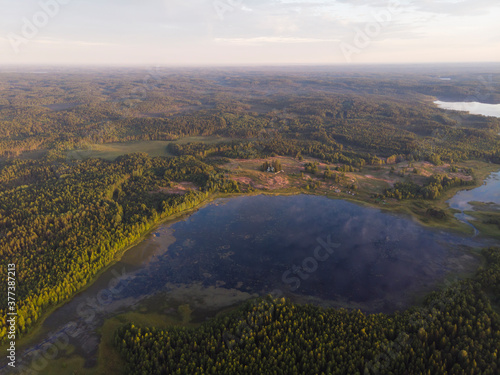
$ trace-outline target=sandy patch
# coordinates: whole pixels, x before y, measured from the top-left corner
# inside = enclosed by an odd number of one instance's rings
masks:
[[[272,190],[282,189],[288,186],[289,185],[289,181],[287,177],[283,175],[265,174],[263,172],[263,182],[262,180],[260,184],[255,184],[255,188],[259,189],[263,189]]]
[[[452,178],[456,177],[461,179],[465,181],[472,181],[474,177],[458,173],[451,173],[447,175]]]
[[[393,186],[395,182],[395,180],[380,178],[367,174],[369,175],[364,175],[365,178],[368,179],[372,180],[381,181],[386,183],[390,185],[391,186]]]
[[[231,177],[231,179],[241,184],[249,185],[253,185],[253,183],[254,183],[252,179],[248,177]]]
[[[189,182],[181,182],[179,183],[172,183],[172,187],[160,187],[160,192],[170,194],[178,194],[182,195],[191,190],[197,190],[197,186],[193,183]]]
[[[284,176],[275,176],[275,177],[269,180],[268,183],[271,189],[278,189],[286,187],[289,183],[288,179]]]

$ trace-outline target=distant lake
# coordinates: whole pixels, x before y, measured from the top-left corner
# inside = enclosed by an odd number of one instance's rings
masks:
[[[448,110],[463,111],[468,112],[475,115],[480,115],[496,117],[500,117],[500,104],[489,104],[477,102],[451,102],[435,101],[434,103],[440,108]]]

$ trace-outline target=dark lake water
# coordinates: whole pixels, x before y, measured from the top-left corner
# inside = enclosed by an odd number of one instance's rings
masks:
[[[41,343],[52,340],[58,333],[72,326],[75,338],[71,340],[78,353],[87,358],[95,357],[99,338],[94,331],[110,316],[147,304],[148,298],[158,305],[158,312],[169,312],[170,300],[189,304],[195,316],[202,320],[205,311],[221,309],[257,295],[284,294],[299,302],[314,302],[322,305],[362,309],[368,312],[390,312],[410,306],[415,297],[431,290],[449,274],[473,270],[478,264],[478,259],[468,251],[468,246],[480,245],[471,239],[423,227],[408,217],[393,215],[345,201],[310,195],[282,196],[259,195],[216,200],[177,222],[164,225],[138,245],[128,251],[120,261],[104,273],[93,285],[49,316],[43,325],[43,330],[33,342]],[[26,358],[37,351],[39,344],[28,349]]]
[[[159,230],[156,237],[150,240],[158,244],[158,255],[129,282],[126,295],[139,296],[160,290],[168,283],[201,283],[204,287],[220,285],[262,295],[277,289],[283,292],[362,304],[369,310],[393,310],[403,305],[411,293],[432,284],[447,273],[454,270],[456,253],[450,249],[450,244],[465,244],[468,240],[445,233],[427,229],[407,218],[392,215],[344,201],[306,195],[287,197],[256,196],[217,201],[200,210],[185,220]],[[162,246],[162,236],[174,236],[176,240],[167,247]]]

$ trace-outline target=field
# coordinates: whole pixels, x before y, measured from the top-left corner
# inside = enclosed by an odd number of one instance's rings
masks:
[[[231,140],[229,138],[213,136],[215,137],[186,137],[173,141],[141,141],[123,142],[99,144],[94,144],[88,145],[86,149],[68,151],[67,155],[71,159],[77,159],[100,158],[107,160],[115,160],[117,157],[132,153],[147,153],[150,157],[172,156],[167,150],[167,146],[172,143],[176,143],[183,144],[191,142],[203,142],[209,144]]]
[[[374,195],[383,194],[386,189],[393,187],[395,183],[412,181],[422,186],[426,178],[434,174],[442,174],[467,180],[473,180],[472,176],[450,171],[450,163],[437,166],[425,161],[411,163],[403,162],[389,165],[367,166],[356,172],[338,172],[334,169],[342,164],[329,164],[308,156],[301,161],[292,157],[279,156],[272,158],[250,159],[232,159],[227,163],[220,166],[226,170],[227,176],[238,182],[246,193],[257,191],[278,194],[288,194],[305,193],[326,195],[333,198],[346,199],[360,203],[374,205],[386,210],[413,216],[424,225],[438,227],[472,235],[472,228],[460,222],[453,217],[454,211],[450,209],[446,201],[463,188],[453,188],[447,191],[438,200],[415,200],[375,199]],[[230,141],[232,138],[211,136],[207,137],[199,136],[197,137],[185,137],[175,141],[137,141],[91,145],[89,150],[79,150],[67,152],[69,157],[78,159],[97,158],[112,160],[125,154],[143,152],[153,157],[172,156],[166,149],[170,143],[186,144],[192,142],[201,142],[209,144]],[[488,223],[496,213],[484,213],[482,207],[469,214],[477,219],[475,223],[483,236],[500,237],[497,225]],[[454,164],[459,168],[473,168],[478,187],[488,174],[498,170],[497,165],[480,161],[467,161]],[[261,167],[264,161],[279,160],[284,168],[282,173],[261,172]],[[181,194],[195,187],[181,183],[173,185],[169,188],[161,188],[167,192]],[[440,219],[430,217],[426,211],[431,208],[447,211],[447,217]],[[323,178],[323,172],[327,167],[340,177],[338,182]],[[305,173],[305,163],[317,163],[319,169],[316,174]]]

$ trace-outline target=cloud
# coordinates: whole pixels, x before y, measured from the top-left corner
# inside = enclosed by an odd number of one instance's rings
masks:
[[[215,38],[216,43],[226,44],[249,45],[260,45],[277,43],[282,44],[289,44],[312,43],[337,42],[341,40],[337,39],[325,39],[311,38],[289,37],[281,37],[266,36],[262,37],[242,38]]]
[[[475,56],[498,55],[494,48],[500,39],[500,30],[497,25],[500,12],[499,0],[250,0],[145,0],[141,2],[134,0],[85,1],[71,1],[26,45],[26,55],[16,56],[17,61],[30,58],[47,61],[64,55],[75,59],[80,48],[82,57],[91,60],[106,59],[110,56],[120,61],[129,61],[139,57],[160,63],[165,56],[176,61],[189,63],[193,59],[199,60],[199,56],[207,56],[207,61],[222,61],[226,59],[246,61],[263,61],[291,59],[293,63],[302,59],[311,62],[315,59],[323,63],[336,58],[331,51],[336,51],[340,41],[353,44],[356,36],[374,24],[380,24],[382,28],[358,57],[375,61],[401,59],[422,59],[427,50],[430,59],[444,59],[454,55],[467,60],[472,56],[462,46],[475,44]],[[0,15],[0,43],[7,44],[6,37],[9,32],[21,33],[23,16],[29,18],[39,9],[38,0],[15,2]],[[215,4],[225,4],[223,18],[218,14]],[[1,58],[10,59],[10,47]],[[404,56],[400,51],[408,46]],[[443,53],[439,55],[439,45]]]
[[[100,42],[92,41],[72,40],[68,40],[49,38],[39,38],[41,39],[36,39],[32,42],[41,44],[67,46],[75,47],[82,46],[112,46],[117,45],[116,43]]]
[[[498,8],[500,5],[497,0],[420,0],[414,2],[415,9],[419,11],[456,16],[479,16],[487,14],[494,8]]]

